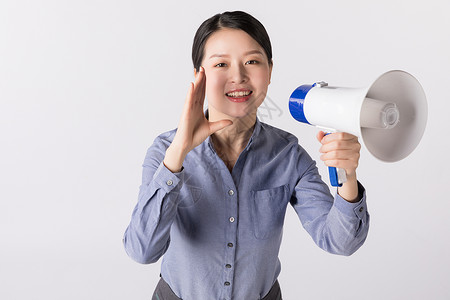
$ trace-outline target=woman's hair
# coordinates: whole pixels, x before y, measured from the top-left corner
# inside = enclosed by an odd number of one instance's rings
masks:
[[[195,35],[192,48],[192,57],[194,68],[199,69],[203,60],[205,44],[209,36],[213,33],[223,28],[239,29],[242,30],[251,36],[264,50],[267,56],[269,65],[272,65],[272,51],[270,39],[263,25],[255,18],[249,14],[242,11],[234,11],[232,12],[225,12],[221,14],[217,14],[203,22],[198,29]]]

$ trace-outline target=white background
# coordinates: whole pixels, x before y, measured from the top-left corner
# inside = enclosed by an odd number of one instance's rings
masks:
[[[278,1],[225,1],[221,4],[204,1],[170,2],[101,0],[55,1],[2,0],[0,7],[0,299],[149,299],[159,277],[159,264],[139,265],[126,256],[122,246],[122,237],[137,199],[142,163],[147,149],[158,134],[176,127],[189,83],[194,78],[190,56],[193,36],[200,23],[216,13],[228,10],[246,10],[265,25],[273,43],[274,66],[268,104],[280,109],[262,120],[295,134],[314,159],[319,159],[316,129],[296,122],[289,114],[287,104],[290,94],[298,85],[324,80],[335,86],[367,87],[377,76],[390,69],[402,69],[412,73],[421,83],[428,97],[429,121],[422,142],[408,158],[393,164],[380,163],[363,148],[358,177],[367,190],[371,227],[366,244],[352,257],[333,256],[319,249],[303,229],[293,209],[288,210],[281,253],[282,271],[279,279],[285,299],[450,299],[450,222],[448,188],[450,183],[448,150],[449,112],[448,82],[450,75],[450,2],[446,0],[413,1],[388,0],[366,1],[291,1],[288,5]],[[328,180],[325,167],[319,162],[324,180]]]

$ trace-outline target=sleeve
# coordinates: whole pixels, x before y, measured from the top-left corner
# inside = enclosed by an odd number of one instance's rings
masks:
[[[155,263],[166,251],[170,242],[170,228],[176,216],[177,205],[179,201],[178,197],[180,189],[183,183],[184,171],[177,173],[173,173],[164,166],[163,161],[167,146],[162,141],[159,136],[148,150],[143,164],[142,183],[139,190],[138,202],[132,213],[131,220],[125,232],[123,239],[125,250],[132,259],[143,264]]]
[[[291,200],[291,204],[298,215],[303,226],[318,246],[324,250],[331,253],[348,256],[352,254],[361,247],[367,237],[369,226],[369,216],[366,203],[366,193],[364,187],[358,182],[359,195],[360,199],[357,203],[351,203],[345,200],[336,193],[334,200],[330,192],[328,186],[323,182],[319,174],[315,163],[304,150],[298,161],[298,169],[301,175],[295,187]]]

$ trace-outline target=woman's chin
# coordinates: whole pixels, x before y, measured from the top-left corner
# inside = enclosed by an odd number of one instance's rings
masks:
[[[255,108],[250,109],[247,105],[246,107],[242,107],[240,108],[238,107],[234,109],[229,109],[223,113],[231,118],[236,119],[249,117],[256,116],[257,109]]]
[[[226,105],[216,106],[212,104],[214,103],[209,102],[209,108],[210,114],[217,115],[223,115],[225,119],[226,117],[234,119],[250,117],[255,117],[257,112],[258,105],[253,101],[245,101],[247,102],[235,103],[230,103]]]

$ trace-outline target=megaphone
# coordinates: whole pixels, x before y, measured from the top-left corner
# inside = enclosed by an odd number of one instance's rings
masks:
[[[374,157],[385,162],[396,162],[408,156],[417,147],[424,133],[427,121],[427,103],[425,94],[418,80],[408,73],[400,70],[393,70],[380,75],[368,88],[333,87],[324,82],[318,82],[311,85],[300,85],[291,95],[289,101],[289,109],[291,114],[297,121],[315,126],[327,132],[347,132],[362,138],[362,143]],[[329,167],[331,186],[341,186],[346,181],[345,170]]]

